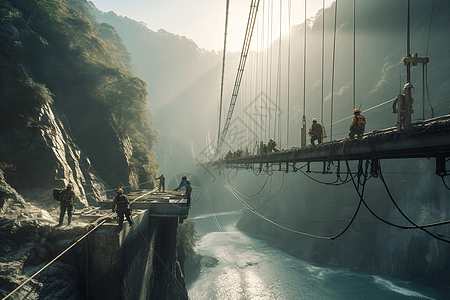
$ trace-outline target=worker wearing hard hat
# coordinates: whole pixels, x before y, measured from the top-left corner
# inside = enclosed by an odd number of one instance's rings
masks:
[[[364,117],[359,113],[361,113],[359,109],[354,109],[354,115],[350,128],[349,132],[349,136],[352,140],[356,135],[357,138],[361,138],[364,133],[365,129],[366,122]]]
[[[155,179],[158,180],[159,180],[159,192],[165,192],[165,177],[163,175],[162,173],[161,176]]]
[[[114,213],[116,210],[119,220],[119,229],[122,230],[124,218],[124,214],[130,226],[130,228],[133,224],[133,223],[130,217],[131,214],[129,206],[130,204],[127,198],[123,193],[123,189],[119,189],[113,201],[113,205],[112,210]]]
[[[268,153],[275,152],[279,152],[279,149],[275,146],[277,146],[276,142],[272,139],[274,138],[270,138],[270,139],[267,145],[267,151]]]
[[[73,207],[73,203],[75,196],[75,194],[73,190],[73,185],[69,183],[64,190],[61,191],[60,196],[60,217],[58,227],[62,225],[65,213],[66,209],[67,210],[68,218],[68,225],[72,224],[71,223]]]
[[[406,103],[405,94],[407,89],[412,90],[410,89],[414,88],[412,84],[410,83],[406,83],[403,88],[404,94],[399,93],[395,99],[393,103],[392,110],[393,108],[393,113],[396,114],[400,113],[400,124],[399,128],[403,130],[405,126],[406,112]],[[411,96],[409,106],[410,104],[410,114],[414,113],[413,106],[414,100]],[[397,127],[397,122],[396,125]]]
[[[312,120],[312,124],[309,130],[309,134],[311,138],[311,144],[314,145],[315,145],[315,140],[318,140],[318,144],[321,144],[322,142],[323,136],[323,132],[322,125],[318,124],[316,118],[313,118]]]
[[[181,187],[185,187],[186,189],[186,191],[187,205],[190,206],[191,196],[192,189],[190,181],[188,180],[186,175],[183,175],[182,179],[179,185],[175,190],[176,191],[178,191]]]

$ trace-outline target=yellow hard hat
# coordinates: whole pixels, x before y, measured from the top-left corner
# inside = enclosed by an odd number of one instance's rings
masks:
[[[318,119],[314,118],[313,117],[312,122],[317,122],[317,120]]]
[[[122,194],[123,192],[122,188],[121,190],[120,188],[117,192],[117,193]]]
[[[356,108],[355,110],[354,108],[354,114],[359,113],[360,113],[360,110]]]
[[[67,188],[73,188],[73,186],[70,182],[68,185],[67,183]]]

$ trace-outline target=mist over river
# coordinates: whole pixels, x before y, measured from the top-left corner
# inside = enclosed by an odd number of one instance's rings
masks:
[[[217,266],[203,269],[198,278],[187,285],[190,299],[200,300],[205,299],[217,300],[230,299],[306,299],[311,300],[394,299],[450,299],[450,291],[400,280],[375,274],[357,272],[343,268],[332,268],[313,265],[286,254],[272,247],[270,243],[257,239],[238,230],[236,225],[242,213],[238,212],[225,213],[204,215],[192,218],[197,224],[197,232],[201,239],[197,244],[197,250],[201,255],[215,257],[218,261]]]

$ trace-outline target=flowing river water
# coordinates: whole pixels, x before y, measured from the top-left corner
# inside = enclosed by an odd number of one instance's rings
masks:
[[[257,239],[238,230],[235,225],[241,216],[241,212],[231,212],[218,214],[204,215],[193,218],[197,225],[197,232],[201,238],[197,245],[197,250],[200,254],[215,257],[219,263],[213,268],[204,268],[198,278],[187,285],[190,299],[200,300],[202,299],[215,300],[234,299],[232,300],[280,299],[295,300],[299,299],[318,300],[404,299],[450,299],[450,291],[422,285],[376,274],[355,272],[349,269],[318,266],[303,261],[271,247],[270,243]]]

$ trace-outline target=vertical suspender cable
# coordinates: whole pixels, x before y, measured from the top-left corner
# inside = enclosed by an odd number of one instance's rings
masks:
[[[429,45],[431,30],[432,21],[434,6],[434,0],[432,0],[431,9],[430,22],[428,34],[427,45],[425,57],[428,57],[428,53]],[[428,101],[431,109],[431,118],[434,118],[434,111],[432,106],[430,100],[428,92],[427,72],[427,67],[428,65],[426,63],[425,68],[426,68],[425,73],[425,83]]]
[[[281,108],[282,94],[282,47],[281,48],[282,42],[282,1],[280,1],[280,53],[280,59],[279,57],[280,63],[280,84],[279,99],[279,103],[276,110],[278,112],[279,109],[278,108]],[[281,137],[281,114],[278,114],[278,136],[279,144],[281,145],[282,140]]]
[[[268,127],[267,119],[270,113],[270,108],[269,106],[270,104],[268,100],[268,94],[269,72],[269,48],[271,47],[270,32],[270,13],[269,15],[270,10],[269,6],[270,4],[270,0],[268,0],[267,5],[267,28],[268,28],[267,33],[267,37],[266,58],[266,74],[265,95],[265,104],[266,110],[265,119],[264,123],[266,127],[265,136],[265,140],[268,140],[268,135],[270,132],[270,128],[266,128]]]
[[[290,111],[290,69],[291,49],[291,0],[289,0],[288,3],[288,31],[289,29],[288,36],[288,66],[287,91],[287,129],[287,133],[286,138],[287,136],[286,145],[286,149],[289,149],[289,125],[290,115],[289,117]]]
[[[355,23],[356,25],[355,16],[355,0],[353,0],[353,105],[352,109],[356,108],[356,103],[355,90],[356,88],[355,83],[356,79],[355,75],[356,63],[356,50],[355,52],[356,47],[355,44],[356,46]]]
[[[260,55],[261,71],[260,69],[261,77],[261,85],[259,95],[260,95],[261,107],[261,138],[265,138],[265,134],[266,128],[263,128],[263,123],[265,127],[265,124],[263,121],[263,113],[265,113],[266,108],[264,105],[263,100],[264,70],[264,46],[265,42],[264,37],[265,33],[264,29],[265,23],[264,25],[265,7],[265,0],[263,0],[263,5],[261,23],[261,46]],[[264,136],[263,133],[263,129],[264,131]]]
[[[272,101],[272,75],[273,55],[273,48],[271,43],[270,52],[270,67],[269,86],[269,97]],[[270,12],[271,10],[270,32],[270,40],[272,44],[273,38],[273,0],[271,1]],[[269,112],[269,118],[268,122],[269,126],[269,136],[270,134],[271,126],[271,122],[270,111]]]
[[[333,52],[332,61],[332,65],[331,92],[331,109],[330,132],[330,140],[333,140],[332,134],[333,124],[333,108],[334,102],[333,104],[334,98],[334,78],[335,62],[335,58],[336,38],[336,33],[337,13],[337,8],[338,0],[336,0],[335,3],[334,27],[333,42]]]
[[[260,0],[252,0],[250,7],[249,17],[245,36],[239,64],[234,87],[231,100],[230,101],[230,106],[228,112],[226,121],[222,133],[218,142],[216,153],[219,154],[228,130],[231,120],[238,94],[246,62],[255,23]]]
[[[302,123],[303,127],[302,140],[302,144],[306,144],[306,117],[305,113],[306,107],[306,49],[306,44],[307,24],[307,11],[306,13],[307,7],[307,2],[308,1],[304,0],[304,10],[305,8],[304,17],[305,15],[304,24],[304,43],[303,68],[304,70],[303,75],[303,112]]]
[[[408,0],[407,5],[407,56],[410,56],[410,0]],[[410,63],[407,63],[407,83],[409,83],[411,82],[410,73]]]
[[[279,39],[278,60],[277,84],[277,95],[275,111],[274,130],[274,138],[276,138],[277,120],[279,123],[278,112],[278,108],[281,102],[281,55],[282,25],[282,0],[280,0],[280,22]],[[278,139],[280,144],[281,143],[280,138],[280,136]]]
[[[228,22],[229,4],[229,0],[227,0],[226,5],[225,29],[224,36],[223,58],[222,70],[221,87],[220,99],[219,112],[219,117],[218,136],[218,144],[219,142],[220,137],[221,121],[222,106],[223,96],[224,77],[225,67],[225,60],[226,50],[227,30]]]
[[[321,99],[321,123],[323,127],[324,125],[323,119],[324,103],[324,46],[325,26],[325,0],[323,0],[322,13],[322,28],[323,26],[322,33],[322,61],[321,66],[322,70],[321,75],[322,94]]]

